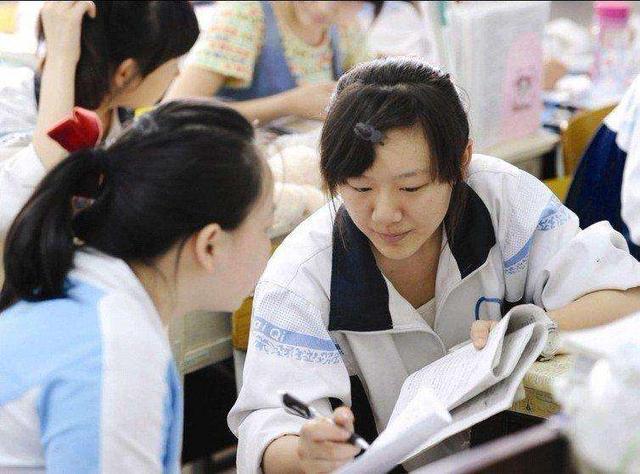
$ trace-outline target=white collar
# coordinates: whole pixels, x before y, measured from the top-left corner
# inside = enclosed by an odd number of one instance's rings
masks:
[[[166,334],[166,329],[163,325],[159,314],[151,298],[140,281],[126,262],[120,259],[110,256],[92,248],[86,247],[77,251],[74,257],[74,266],[68,278],[84,281],[107,292],[123,292],[138,302],[144,311],[146,317],[156,329]]]

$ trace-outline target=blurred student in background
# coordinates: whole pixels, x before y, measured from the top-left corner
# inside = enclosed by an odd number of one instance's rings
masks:
[[[613,228],[622,233],[627,240],[632,254],[640,261],[640,76],[633,83],[618,105],[606,118],[581,159],[566,200],[566,205],[579,216],[581,228],[603,220],[610,222]]]
[[[315,1],[283,1],[279,2],[259,1],[231,1],[218,3],[213,11],[211,23],[191,53],[185,68],[168,93],[168,99],[192,96],[217,97],[234,102],[231,106],[250,119],[265,122],[288,115],[314,119],[322,118],[337,79],[349,68],[369,58],[365,35],[360,27],[355,14],[361,6],[359,2]]]
[[[88,1],[46,2],[41,12],[41,34],[46,46],[46,52],[39,95],[37,119],[32,144],[13,155],[0,169],[0,181],[18,184],[12,193],[3,193],[0,203],[0,234],[4,234],[15,216],[47,171],[56,165],[66,154],[65,150],[47,136],[47,130],[58,121],[67,116],[76,105],[96,112],[102,124],[104,142],[111,143],[123,130],[118,110],[122,107],[129,109],[152,105],[160,99],[177,73],[177,58],[190,50],[197,38],[199,30],[193,7],[186,1],[113,2],[107,1]]]

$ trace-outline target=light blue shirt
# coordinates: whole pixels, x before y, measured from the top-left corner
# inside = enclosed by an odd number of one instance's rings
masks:
[[[67,297],[41,302],[19,302],[0,315],[0,472],[96,473],[155,472],[179,472],[182,426],[182,392],[166,333],[151,299],[126,263],[87,249],[76,254],[75,268],[69,275]]]

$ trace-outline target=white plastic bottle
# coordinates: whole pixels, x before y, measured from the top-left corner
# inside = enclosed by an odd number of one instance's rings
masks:
[[[592,74],[594,89],[592,97],[599,102],[606,102],[617,101],[628,87],[631,81],[631,30],[629,26],[629,20],[631,9],[628,2],[618,1],[595,1],[594,6],[594,23],[593,28],[594,40],[594,64]]]

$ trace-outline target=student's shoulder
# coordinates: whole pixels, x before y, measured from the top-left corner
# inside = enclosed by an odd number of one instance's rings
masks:
[[[480,179],[487,179],[490,175],[497,176],[510,176],[514,177],[519,175],[521,170],[507,162],[501,159],[491,156],[482,154],[474,153],[469,164],[468,175],[469,180]]]
[[[145,361],[149,368],[154,367],[163,375],[167,363],[171,358],[171,351],[166,332],[155,309],[150,302],[139,298],[127,291],[117,290],[106,293],[99,304],[99,314],[105,355],[110,350],[118,352],[117,357]],[[147,356],[153,353],[153,357]]]
[[[294,279],[304,273],[316,275],[323,275],[331,270],[331,266],[333,235],[333,227],[338,204],[331,202],[321,208],[305,220],[288,235],[278,247],[271,258],[263,275],[261,281],[270,281],[286,288],[291,286]]]
[[[568,212],[546,185],[535,177],[525,171],[497,158],[483,155],[474,155],[471,162],[466,182],[481,199],[488,210],[500,238],[504,237],[516,229],[522,229],[526,233],[531,233],[546,213],[553,214],[562,213],[564,216]]]
[[[546,196],[551,196],[551,191],[539,179],[528,173],[501,159],[486,155],[474,154],[470,164],[466,181],[472,189],[482,197],[489,199],[507,199],[525,192],[533,192],[540,193]]]

